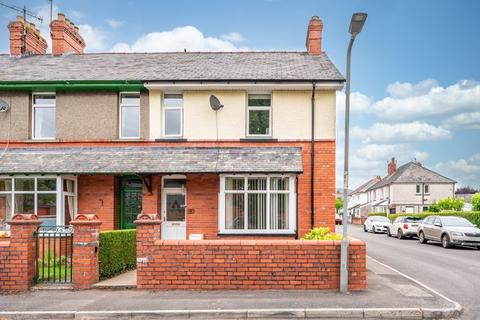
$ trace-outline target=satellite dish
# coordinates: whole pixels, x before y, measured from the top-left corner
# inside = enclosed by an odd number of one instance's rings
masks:
[[[215,111],[217,111],[224,107],[216,96],[212,95],[210,97],[210,104],[211,108]]]
[[[7,102],[1,99],[0,100],[0,113],[4,113],[8,111],[10,108],[10,107]]]

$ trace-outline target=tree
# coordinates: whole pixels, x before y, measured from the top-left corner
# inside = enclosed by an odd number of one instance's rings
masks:
[[[335,203],[336,209],[337,214],[341,208],[342,210],[344,203],[344,202],[342,198],[336,198],[336,205]]]
[[[472,202],[473,210],[476,211],[480,211],[480,192],[476,192],[472,197]]]
[[[461,187],[456,190],[455,193],[456,194],[473,194],[479,192],[480,190],[477,190],[472,187],[468,186],[464,186],[466,187]]]
[[[435,202],[429,207],[429,211],[434,212],[438,212],[442,211],[447,210],[461,211],[464,207],[465,201],[463,198],[455,198],[447,197],[449,198],[442,199]]]

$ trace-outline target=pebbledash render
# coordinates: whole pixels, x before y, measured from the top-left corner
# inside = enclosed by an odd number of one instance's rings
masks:
[[[37,215],[44,225],[68,225],[79,213],[94,213],[101,219],[103,230],[135,228],[134,222],[139,213],[157,214],[162,218],[161,239],[299,238],[315,226],[335,228],[335,197],[336,91],[343,87],[344,78],[323,51],[322,38],[323,22],[317,17],[312,17],[308,25],[305,52],[188,52],[164,53],[83,53],[86,43],[73,23],[61,13],[51,24],[52,54],[46,54],[47,43],[34,26],[20,18],[10,23],[10,54],[0,55],[0,98],[9,108],[0,117],[0,230],[8,230],[6,222],[16,213],[32,213]],[[21,41],[24,29],[26,42]]]

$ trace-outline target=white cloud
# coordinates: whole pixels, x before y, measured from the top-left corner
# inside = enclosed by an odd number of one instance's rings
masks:
[[[432,88],[438,87],[438,82],[433,79],[427,79],[421,81],[417,84],[396,82],[388,85],[386,90],[392,98],[400,98],[400,99],[412,97],[421,96],[429,93]]]
[[[368,128],[356,127],[352,128],[352,137],[362,139],[366,142],[392,142],[421,141],[439,140],[452,138],[449,130],[429,124],[428,123],[415,121],[416,122],[391,124],[385,123],[376,123]]]
[[[361,93],[357,92],[352,92],[350,96],[350,108],[352,112],[368,112],[368,110],[374,102],[373,99]],[[346,98],[345,92],[337,91],[336,102],[336,106],[338,111],[343,115],[345,108],[345,96]]]
[[[438,163],[435,167],[438,170],[443,174],[458,181],[459,185],[466,186],[471,186],[477,189],[480,185],[480,153],[476,153],[465,159],[452,160]]]
[[[234,43],[243,42],[245,41],[245,39],[240,33],[236,32],[230,32],[230,33],[222,35],[221,38],[224,40],[229,41]]]
[[[124,21],[122,21],[114,19],[107,19],[106,21],[108,25],[112,28],[117,28],[121,27],[124,23]]]
[[[236,51],[241,50],[230,41],[217,38],[204,36],[202,32],[195,27],[191,26],[184,26],[182,27],[178,27],[172,30],[160,32],[153,32],[145,35],[139,38],[132,44],[122,43],[118,43],[113,46],[111,51],[116,52],[163,52],[182,51],[185,49],[188,51]]]
[[[444,126],[449,128],[460,127],[458,128],[476,129],[480,129],[480,112],[471,112],[467,113],[462,113],[449,118],[448,119],[444,121]]]
[[[107,47],[105,42],[107,37],[107,33],[103,29],[87,24],[78,25],[81,36],[84,38],[86,45],[85,51],[94,51],[103,50]]]

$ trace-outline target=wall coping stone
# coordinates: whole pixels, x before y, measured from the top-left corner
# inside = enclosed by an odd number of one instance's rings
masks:
[[[254,245],[284,245],[291,246],[295,245],[308,246],[314,245],[325,246],[340,246],[342,241],[326,240],[291,240],[273,239],[271,240],[156,240],[154,245],[164,245],[168,246],[183,245],[192,245],[196,246],[209,245],[213,246],[234,245],[245,246]],[[366,242],[356,239],[352,239],[348,242],[350,246],[364,246]]]
[[[158,214],[154,213],[148,214],[144,213],[140,213],[134,223],[138,225],[155,224],[161,224],[162,222],[163,221],[159,218]]]
[[[10,225],[39,225],[42,223],[35,214],[20,214],[18,213],[13,216],[11,220],[7,222]]]
[[[101,221],[96,214],[78,214],[74,221],[69,222],[74,226],[89,225],[99,225],[102,223]]]

